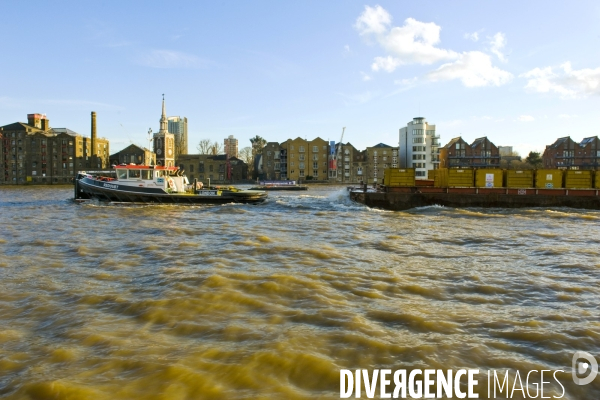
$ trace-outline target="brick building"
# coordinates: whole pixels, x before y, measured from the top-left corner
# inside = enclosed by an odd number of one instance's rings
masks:
[[[462,137],[452,138],[452,140],[440,149],[440,168],[451,168],[455,167],[460,168],[468,167],[483,168],[492,168],[499,167],[500,163],[500,153],[498,147],[486,137],[475,139],[472,144],[468,144]]]
[[[365,164],[361,174],[364,178],[364,181],[368,183],[382,183],[384,176],[384,169],[389,168],[398,167],[398,147],[393,147],[382,143],[380,143],[371,147],[367,147],[364,153],[365,157]]]
[[[310,141],[298,137],[295,139],[289,139],[282,143],[274,142],[268,142],[263,149],[259,174],[261,178],[269,180],[286,180],[286,179],[299,181],[314,180],[324,181],[328,179],[328,164],[329,144],[324,140],[318,137]]]
[[[544,168],[577,169],[598,169],[600,166],[600,140],[597,136],[585,138],[579,143],[575,142],[569,136],[557,139],[552,145],[547,145],[542,157]]]
[[[211,183],[222,184],[224,183],[237,182],[248,179],[248,167],[246,163],[235,157],[229,157],[225,154],[218,155],[198,154],[185,154],[179,156],[177,164],[185,173],[191,183],[195,179],[207,184],[209,179]]]
[[[132,144],[124,149],[114,154],[110,155],[110,165],[128,164],[132,163],[142,165],[156,165],[156,154],[150,150],[136,145]]]
[[[48,118],[42,114],[28,114],[28,123],[17,122],[0,127],[0,134],[2,138],[0,143],[1,163],[0,184],[36,184],[69,183],[78,170],[91,169],[103,169],[109,167],[109,141],[103,138],[96,138],[95,125],[95,113],[92,113],[92,138],[85,137],[67,128],[51,128]]]

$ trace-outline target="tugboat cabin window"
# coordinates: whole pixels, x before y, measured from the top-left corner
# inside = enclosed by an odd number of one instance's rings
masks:
[[[127,179],[127,170],[123,169],[118,169],[117,171],[118,175],[118,179]]]
[[[152,170],[142,170],[141,169],[142,179],[147,180],[152,180]]]
[[[137,169],[130,169],[129,172],[129,178],[138,179],[141,177],[141,171]]]

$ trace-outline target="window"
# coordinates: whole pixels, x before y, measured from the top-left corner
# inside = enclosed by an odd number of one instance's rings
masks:
[[[152,180],[152,172],[154,171],[147,169],[149,170],[141,170],[141,175],[142,179],[147,180]]]
[[[127,179],[127,170],[125,169],[117,169],[118,180],[119,179]]]
[[[141,171],[138,169],[130,169],[128,172],[128,177],[131,178],[140,178],[141,176]]]
[[[318,152],[318,146],[313,146],[313,151],[314,153]]]
[[[305,154],[300,154],[299,156],[299,160],[302,161],[306,160],[305,159]]]
[[[194,165],[192,164],[190,164],[190,173],[194,172]]]
[[[413,143],[424,143],[424,138],[422,137],[415,137],[417,138],[413,138]]]
[[[423,129],[413,129],[413,130],[412,134],[415,135],[423,135],[424,131]]]
[[[300,170],[299,172],[299,176],[302,177],[306,176],[304,174],[304,170]]]
[[[427,130],[426,133],[428,135],[435,135],[435,130]]]
[[[304,152],[305,150],[304,151],[304,146],[299,146],[299,152]]]
[[[305,165],[302,161],[300,164],[299,162],[299,167],[300,169],[304,169],[305,167]]]
[[[313,169],[318,169],[318,162],[313,162]]]
[[[313,158],[311,159],[315,160],[318,160],[318,154],[313,154]]]

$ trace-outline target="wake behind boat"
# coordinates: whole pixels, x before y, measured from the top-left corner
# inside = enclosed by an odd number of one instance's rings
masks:
[[[204,188],[201,183],[190,184],[186,176],[176,167],[129,165],[122,165],[114,166],[116,177],[102,176],[84,172],[79,172],[75,180],[75,200],[96,199],[113,202],[183,204],[213,204],[236,203],[260,203],[265,201],[267,197],[267,192],[259,190],[243,190],[232,187],[212,187]]]

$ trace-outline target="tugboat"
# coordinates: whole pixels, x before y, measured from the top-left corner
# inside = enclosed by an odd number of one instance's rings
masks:
[[[75,189],[74,197],[76,201],[90,199],[112,202],[170,204],[210,204],[243,203],[255,204],[264,202],[267,198],[267,192],[258,190],[243,190],[232,187],[203,187],[201,182],[190,183],[179,167],[129,165],[122,164],[114,167],[115,177],[93,175],[82,171],[78,173],[74,181]]]

